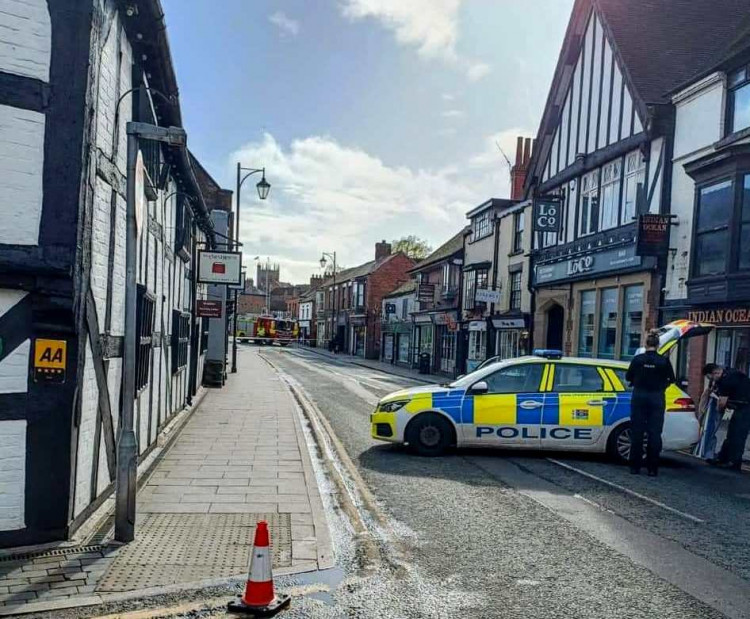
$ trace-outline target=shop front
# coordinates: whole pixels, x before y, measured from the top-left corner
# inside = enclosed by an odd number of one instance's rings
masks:
[[[433,346],[434,340],[434,328],[430,314],[426,313],[414,314],[414,354],[412,362],[415,366],[419,364],[419,358],[421,354],[425,353],[429,354],[431,359],[430,366],[434,367],[434,350]]]
[[[468,338],[466,368],[467,373],[474,371],[487,357],[487,345],[488,329],[486,320],[476,320],[464,324],[465,329],[468,331]]]
[[[366,320],[364,316],[351,316],[351,334],[350,339],[351,347],[350,352],[352,355],[364,358],[366,353],[366,339],[367,333]]]
[[[528,314],[523,314],[515,317],[505,316],[492,316],[492,324],[494,328],[495,348],[495,355],[503,359],[512,359],[525,355],[529,353],[529,334],[528,330],[529,318]]]
[[[383,324],[382,344],[381,348],[383,361],[389,363],[406,367],[410,367],[410,351],[412,327],[412,321],[404,321],[392,322]]]
[[[610,249],[548,264],[536,265],[534,283],[537,288],[536,309],[534,316],[535,347],[560,348],[567,355],[580,357],[630,360],[641,345],[646,330],[658,326],[659,279],[652,270],[634,272],[635,268],[654,267],[654,259],[636,256],[634,244]]]
[[[435,371],[446,376],[455,377],[456,373],[456,362],[457,356],[458,334],[457,324],[458,314],[456,310],[446,312],[440,312],[431,314],[432,320],[435,327]]]

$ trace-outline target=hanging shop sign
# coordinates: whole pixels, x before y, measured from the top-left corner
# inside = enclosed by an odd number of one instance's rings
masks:
[[[213,284],[225,284],[238,286],[242,283],[241,266],[241,252],[225,252],[206,251],[200,250],[198,253],[198,283]]]
[[[66,379],[67,359],[67,340],[41,339],[36,339],[34,347],[34,378],[35,382],[59,383],[64,383]]]
[[[499,303],[500,299],[500,291],[493,289],[477,289],[475,292],[475,300],[479,302],[492,303]]]
[[[746,326],[750,325],[750,307],[741,308],[731,307],[718,307],[718,308],[699,310],[693,310],[688,312],[688,320],[695,322],[710,323],[719,326]]]
[[[487,325],[486,321],[471,321],[468,326],[468,331],[487,331]]]
[[[671,221],[670,215],[666,215],[646,213],[639,216],[638,223],[636,245],[636,254],[639,256],[664,256],[668,253]]]
[[[221,318],[223,314],[222,309],[222,302],[215,300],[197,300],[196,305],[196,316],[203,318]]]
[[[396,312],[396,304],[392,303],[386,303],[385,306],[385,313],[386,315],[395,314]]]
[[[556,198],[548,198],[546,199],[537,199],[534,203],[534,223],[533,228],[534,232],[553,233],[559,233],[561,229],[562,219],[562,204],[560,199]]]
[[[550,264],[536,264],[534,283],[538,285],[562,280],[577,279],[592,275],[641,266],[642,258],[636,254],[635,245],[617,248],[589,254]]]
[[[419,302],[423,302],[428,303],[433,302],[435,298],[435,284],[419,284],[417,297]]]

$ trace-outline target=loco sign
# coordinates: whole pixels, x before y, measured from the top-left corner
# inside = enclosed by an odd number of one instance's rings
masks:
[[[534,204],[534,232],[559,233],[561,228],[561,201],[558,199],[551,198],[549,199],[537,200]]]

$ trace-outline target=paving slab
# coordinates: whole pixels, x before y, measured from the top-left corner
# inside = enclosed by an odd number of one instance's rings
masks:
[[[301,422],[301,414],[289,390],[272,367],[253,349],[246,349],[240,354],[238,375],[232,376],[222,390],[210,390],[149,476],[137,497],[136,541],[124,545],[81,548],[0,563],[0,616],[29,609],[53,609],[74,601],[85,604],[115,592],[129,592],[151,587],[187,584],[211,578],[234,577],[246,574],[256,523],[262,519],[269,521],[273,567],[288,573],[330,568],[334,563],[330,535]]]

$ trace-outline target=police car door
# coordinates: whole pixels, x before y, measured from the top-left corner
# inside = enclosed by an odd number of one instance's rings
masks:
[[[542,376],[544,367],[544,363],[525,363],[510,365],[502,368],[482,379],[487,385],[487,393],[472,393],[471,387],[467,392],[463,404],[463,421],[462,427],[465,442],[484,445],[512,445],[536,448],[540,446],[539,430],[541,422],[544,395],[540,393]]]
[[[551,391],[546,397],[541,445],[547,449],[569,449],[578,447],[585,448],[598,442],[604,430],[604,422],[610,410],[616,406],[617,395],[609,378],[603,370],[594,365],[567,363],[555,363],[552,370]]]

